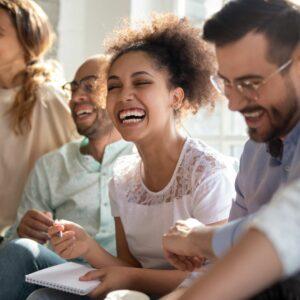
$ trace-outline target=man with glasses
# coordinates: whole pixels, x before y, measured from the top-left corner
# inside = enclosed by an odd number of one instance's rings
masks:
[[[300,7],[291,1],[283,0],[236,0],[228,3],[204,25],[204,39],[214,44],[219,67],[218,74],[211,77],[212,83],[221,94],[227,97],[229,109],[241,113],[247,123],[250,139],[246,144],[241,158],[239,171],[236,181],[236,189],[237,195],[232,207],[230,215],[230,221],[256,213],[264,204],[268,203],[279,188],[293,181],[300,176],[300,123]],[[182,244],[189,234],[197,236],[200,246],[199,255],[215,256],[220,257],[232,246],[233,242],[241,233],[243,226],[227,226],[214,230],[199,227],[194,232],[188,222],[183,222],[178,223],[172,230],[175,235],[164,238],[164,245],[171,261],[179,267],[183,264],[178,255],[192,255],[183,250]],[[300,281],[298,275],[288,281],[279,284],[271,290],[261,295],[256,299],[300,299],[299,291]],[[270,225],[266,234],[270,236],[276,236]]]
[[[299,112],[299,97],[300,93],[299,76],[299,69],[300,17],[299,7],[291,2],[283,0],[266,1],[262,0],[237,0],[229,3],[218,13],[206,22],[204,29],[204,38],[208,41],[214,43],[219,66],[218,74],[211,78],[214,85],[221,94],[227,96],[229,109],[241,113],[247,123],[250,139],[246,144],[241,159],[239,172],[236,182],[237,197],[233,204],[230,216],[231,220],[256,212],[262,205],[269,201],[274,193],[280,186],[291,180],[290,171],[300,154],[295,151],[300,135]]]
[[[24,283],[24,275],[65,261],[47,248],[48,235],[47,231],[56,219],[63,219],[76,222],[85,228],[88,233],[103,247],[114,255],[115,251],[114,221],[111,215],[108,194],[108,182],[111,177],[113,164],[118,157],[132,152],[132,145],[122,140],[103,107],[106,95],[106,69],[108,62],[107,58],[101,55],[88,59],[78,70],[73,81],[64,85],[64,89],[71,94],[70,107],[77,130],[84,138],[78,141],[69,143],[57,150],[43,156],[36,164],[29,178],[24,191],[16,222],[7,233],[6,239],[23,238],[5,242],[0,249],[0,299],[25,299],[37,286]]]

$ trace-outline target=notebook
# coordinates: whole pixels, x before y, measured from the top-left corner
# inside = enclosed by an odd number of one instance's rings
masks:
[[[79,281],[79,277],[85,274],[89,271],[94,269],[90,267],[76,263],[72,262],[68,262],[51,267],[29,274],[24,277],[26,282],[43,286],[79,295],[86,295],[94,289],[100,282],[99,280],[85,281]]]

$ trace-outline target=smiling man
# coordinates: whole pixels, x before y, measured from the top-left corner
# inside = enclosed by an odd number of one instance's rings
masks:
[[[248,127],[250,139],[246,144],[241,158],[240,167],[236,182],[237,197],[233,204],[230,216],[231,220],[256,212],[263,204],[269,201],[276,190],[282,185],[290,181],[290,170],[300,153],[295,151],[300,135],[299,112],[299,96],[300,92],[299,77],[299,58],[300,14],[298,8],[290,2],[282,0],[265,1],[261,0],[241,0],[231,2],[213,17],[206,22],[204,29],[204,38],[208,41],[214,43],[219,67],[218,75],[212,77],[212,82],[219,92],[227,97],[229,109],[242,114]]]
[[[241,113],[247,125],[250,139],[246,144],[241,158],[239,171],[236,181],[236,198],[233,203],[230,215],[230,221],[255,214],[263,205],[268,203],[280,187],[293,182],[296,178],[300,178],[300,83],[300,8],[294,1],[280,0],[237,0],[229,2],[209,20],[204,25],[204,39],[214,44],[219,68],[218,73],[210,79],[220,94],[227,96],[229,109]],[[192,230],[187,221],[181,221],[172,229],[176,234],[164,237],[164,248],[168,254],[170,260],[179,267],[181,263],[177,255],[194,256],[192,252],[184,252],[180,245],[193,236],[200,246],[196,254],[214,258],[222,256],[232,246],[233,242],[241,233],[241,227],[237,226],[241,219],[231,224],[215,229],[201,228],[200,223],[197,229]],[[259,295],[254,299],[300,299],[300,273],[288,280],[281,282]],[[270,222],[264,232],[273,242],[278,235],[275,227],[269,226]],[[243,264],[234,269],[241,278]],[[278,237],[276,242],[280,240],[285,241],[284,237]],[[182,299],[194,299],[184,295]],[[204,295],[204,299],[221,299],[219,298],[209,298]],[[232,273],[229,267],[225,272]],[[201,298],[201,293],[195,299]],[[285,252],[279,255],[284,256]],[[237,283],[236,287],[241,288]]]
[[[24,275],[65,261],[43,245],[48,241],[47,229],[52,226],[55,219],[64,219],[78,223],[102,246],[111,253],[115,253],[114,221],[111,216],[107,186],[111,176],[113,163],[119,156],[131,153],[132,148],[131,144],[123,141],[109,119],[105,109],[100,106],[105,102],[106,92],[106,76],[107,58],[103,56],[95,56],[87,60],[78,70],[73,81],[63,87],[71,92],[70,107],[78,132],[86,138],[79,141],[68,143],[61,148],[42,157],[36,164],[26,185],[15,225],[8,232],[5,239],[24,238],[8,242],[0,249],[0,299],[24,299],[37,287],[24,283]]]

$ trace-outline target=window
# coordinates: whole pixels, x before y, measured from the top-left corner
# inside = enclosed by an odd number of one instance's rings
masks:
[[[227,101],[223,99],[217,102],[214,112],[203,109],[195,115],[190,117],[183,122],[183,127],[191,137],[198,137],[208,144],[225,154],[239,158],[243,150],[244,144],[247,139],[246,126],[244,120],[240,114],[229,111],[227,107]],[[205,19],[206,19],[221,8],[225,1],[221,0],[177,0],[177,6],[176,13],[180,16],[187,16],[196,26],[202,26]]]

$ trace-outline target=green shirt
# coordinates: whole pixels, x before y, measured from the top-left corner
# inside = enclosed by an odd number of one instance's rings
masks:
[[[63,219],[75,222],[80,225],[103,247],[111,253],[115,255],[115,233],[113,217],[111,216],[110,203],[108,195],[108,183],[112,175],[112,168],[115,161],[119,156],[128,154],[132,152],[132,144],[126,142],[122,140],[111,144],[106,147],[103,157],[102,163],[100,163],[91,156],[81,154],[80,147],[88,142],[86,139],[69,143],[58,149],[41,157],[37,162],[29,177],[22,196],[22,200],[18,210],[16,222],[7,232],[6,238],[10,240],[18,237],[16,230],[20,221],[28,209],[36,209],[42,211],[49,211],[53,213],[53,219]]]

